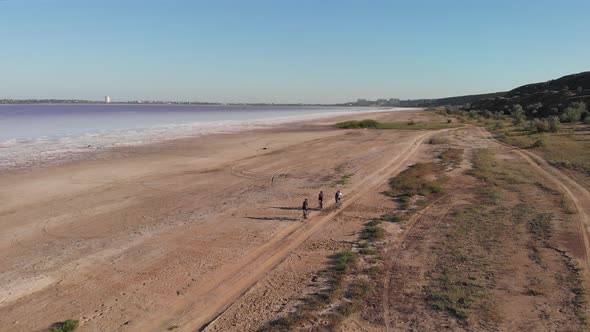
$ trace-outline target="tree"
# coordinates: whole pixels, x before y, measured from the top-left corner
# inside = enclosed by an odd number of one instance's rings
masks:
[[[514,118],[520,118],[523,114],[524,116],[524,111],[521,105],[520,104],[516,104],[512,106],[511,115]]]
[[[562,122],[577,122],[581,120],[587,116],[587,108],[585,102],[574,102],[564,109],[564,110],[560,117]]]
[[[519,126],[523,125],[526,119],[526,117],[523,109],[521,105],[520,104],[516,104],[512,106],[511,115],[513,119],[513,125],[518,126]]]

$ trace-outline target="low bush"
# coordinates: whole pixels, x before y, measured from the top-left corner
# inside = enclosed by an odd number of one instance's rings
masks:
[[[548,119],[549,129],[550,132],[558,132],[560,128],[560,121],[558,117],[554,116],[550,116]]]
[[[50,332],[71,332],[75,331],[78,327],[79,325],[79,321],[77,320],[73,320],[69,319],[65,321],[53,324],[54,325],[50,328]]]
[[[558,132],[560,127],[560,119],[554,116],[550,116],[550,117],[542,119],[536,118],[528,122],[525,129],[531,133],[555,132]]]
[[[371,241],[380,239],[384,237],[385,235],[385,231],[382,227],[378,226],[366,226],[363,232],[363,238]]]
[[[581,120],[587,116],[587,108],[585,102],[574,102],[564,109],[564,110],[559,119],[563,122],[577,122]]]
[[[346,273],[353,266],[357,259],[356,253],[348,251],[345,251],[340,253],[337,258],[336,261],[334,268],[337,271],[342,273]]]
[[[367,120],[357,121],[351,121],[341,122],[336,124],[336,127],[346,129],[367,128],[378,128],[379,124],[379,122],[375,120],[369,119],[365,119]]]

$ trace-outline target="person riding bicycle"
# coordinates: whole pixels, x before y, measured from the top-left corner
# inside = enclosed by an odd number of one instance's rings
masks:
[[[308,218],[308,215],[309,205],[307,197],[304,201],[302,207],[304,220]]]
[[[339,208],[341,204],[342,196],[342,192],[339,190],[338,190],[335,195],[335,200],[337,208]]]
[[[318,194],[319,209],[323,209],[323,202],[324,196],[323,191],[320,191],[319,196]]]

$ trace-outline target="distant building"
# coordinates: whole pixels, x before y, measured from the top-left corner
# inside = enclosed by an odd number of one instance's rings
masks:
[[[105,96],[105,103],[110,103],[111,101],[111,100],[110,96]]]

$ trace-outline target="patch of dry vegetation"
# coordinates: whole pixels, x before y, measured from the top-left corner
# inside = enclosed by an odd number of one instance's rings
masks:
[[[344,251],[333,256],[330,268],[322,272],[322,277],[327,280],[325,288],[318,292],[305,297],[296,310],[279,319],[272,321],[261,327],[258,331],[290,331],[307,326],[313,326],[317,329],[323,329],[334,330],[340,323],[354,312],[358,310],[363,301],[375,291],[374,287],[365,271],[359,269],[359,255],[351,251]],[[371,255],[370,251],[365,251],[362,255]]]
[[[381,241],[386,235],[386,230],[380,226],[386,216],[378,219],[367,222],[359,234],[357,241],[353,245],[359,251],[347,251],[341,252],[331,257],[330,268],[321,273],[321,278],[326,280],[324,288],[317,292],[306,296],[296,310],[279,319],[270,322],[261,327],[258,331],[290,331],[308,327],[313,330],[336,330],[345,319],[362,308],[368,299],[375,297],[376,293],[376,285],[380,283],[382,276]]]
[[[581,171],[590,176],[590,122],[575,122],[561,123],[558,130],[533,130],[525,125],[525,123],[516,123],[511,119],[502,117],[497,119],[475,118],[463,118],[463,122],[470,123],[484,127],[494,134],[495,138],[505,143],[525,149],[529,149],[538,152],[548,161],[556,166]]]
[[[434,200],[444,192],[444,184],[449,180],[444,174],[445,171],[457,167],[463,158],[463,149],[450,148],[439,155],[440,163],[419,163],[411,166],[396,176],[389,180],[390,190],[384,191],[383,194],[394,199],[398,202],[399,208],[396,212],[387,214],[384,218],[392,222],[396,222],[406,220],[421,207],[426,205]]]
[[[526,179],[525,171],[511,167],[505,162],[498,161],[491,150],[486,149],[477,151],[473,158],[474,167],[470,174],[485,182],[476,192],[475,203],[454,210],[451,215],[452,226],[441,235],[445,238],[437,252],[436,263],[430,272],[431,282],[425,290],[425,297],[433,309],[447,313],[456,319],[460,324],[471,328],[498,327],[500,323],[496,293],[502,276],[500,272],[511,260],[507,247],[511,242],[522,241],[523,236],[520,232],[528,233],[528,258],[545,271],[549,268],[544,261],[555,261],[556,257],[563,262],[559,266],[552,265],[554,272],[548,272],[548,276],[554,276],[556,284],[565,286],[564,302],[556,303],[556,298],[549,301],[563,313],[571,312],[577,321],[572,324],[582,329],[586,326],[585,310],[586,305],[581,273],[574,260],[569,254],[553,245],[551,241],[555,220],[554,213],[540,212],[535,207],[536,202],[531,201],[528,194],[537,184]],[[542,285],[530,286],[525,293],[531,297],[546,296]],[[518,199],[507,199],[511,195],[516,195]]]

